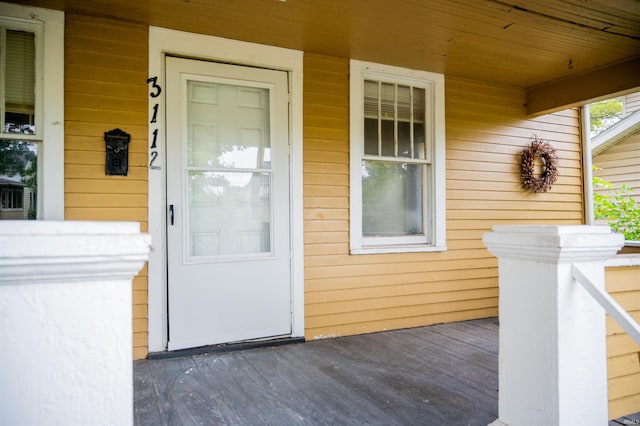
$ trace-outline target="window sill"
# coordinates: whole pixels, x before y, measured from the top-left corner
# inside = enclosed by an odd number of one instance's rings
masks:
[[[353,255],[379,254],[396,253],[405,253],[428,252],[443,252],[447,250],[447,246],[436,246],[414,245],[407,245],[403,246],[370,246],[350,249],[350,253]]]

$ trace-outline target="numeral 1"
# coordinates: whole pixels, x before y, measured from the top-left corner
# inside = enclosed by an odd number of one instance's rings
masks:
[[[158,129],[155,129],[153,132],[153,141],[151,146],[149,147],[152,149],[157,148],[156,144],[157,142]]]
[[[157,116],[159,105],[160,104],[155,104],[153,108],[153,116],[150,122],[151,123],[156,123],[157,121]]]

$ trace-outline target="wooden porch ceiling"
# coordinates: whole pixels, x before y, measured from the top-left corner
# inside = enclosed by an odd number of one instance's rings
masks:
[[[159,0],[132,1],[125,0],[16,0],[21,3],[163,27],[331,55],[385,63],[526,88],[529,112],[537,113],[640,87],[640,2],[633,0],[452,0],[448,1],[430,0]]]

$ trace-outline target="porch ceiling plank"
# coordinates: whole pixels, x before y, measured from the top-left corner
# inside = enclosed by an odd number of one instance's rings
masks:
[[[472,0],[455,0],[444,2],[433,0],[325,0],[321,2],[261,0],[229,1],[223,0],[149,0],[142,2],[118,0],[13,0],[18,3],[62,10],[78,15],[94,16],[137,24],[150,25],[300,50],[342,58],[353,58],[442,73],[447,75],[521,88],[530,88],[529,113],[537,113],[585,101],[604,94],[640,86],[638,74],[620,79],[620,73],[627,76],[638,63],[630,59],[640,56],[640,3],[632,0],[605,1],[551,0],[522,1],[490,0],[483,2]]]
[[[640,56],[619,63],[601,68],[594,71],[578,75],[569,79],[562,79],[531,87],[527,91],[527,113],[532,114],[542,114],[577,105],[586,101],[616,94],[628,93],[638,90],[640,86]]]

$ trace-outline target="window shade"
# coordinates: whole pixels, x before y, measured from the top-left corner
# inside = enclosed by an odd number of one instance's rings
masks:
[[[35,38],[33,33],[22,31],[6,30],[5,83],[5,102],[7,111],[13,112],[34,113],[35,97]]]
[[[366,118],[378,118],[379,111],[383,120],[394,120],[397,106],[397,121],[410,121],[413,113],[413,122],[424,122],[425,104],[425,89],[408,86],[369,80],[365,80],[364,85],[364,113]]]

